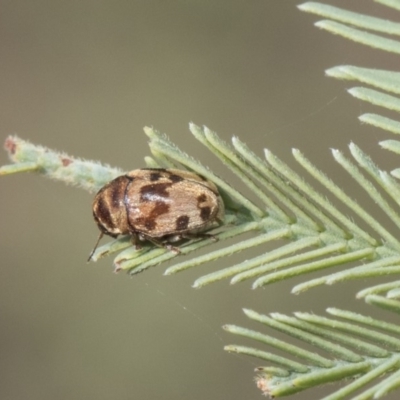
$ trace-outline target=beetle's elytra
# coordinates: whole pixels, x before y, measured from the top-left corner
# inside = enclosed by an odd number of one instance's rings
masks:
[[[171,246],[170,244],[183,238],[192,237],[215,226],[215,222],[221,223],[224,215],[224,205],[216,187],[213,183],[200,176],[190,172],[176,169],[136,169],[116,178],[105,185],[96,195],[93,202],[93,216],[100,230],[100,235],[95,247],[90,255],[89,262],[101,238],[105,234],[115,238],[120,235],[131,235],[133,243],[138,247],[138,240],[147,240],[158,245],[167,247],[174,251],[179,252],[177,248]]]

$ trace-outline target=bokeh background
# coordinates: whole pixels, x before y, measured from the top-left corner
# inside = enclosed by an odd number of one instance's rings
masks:
[[[348,64],[396,70],[398,58],[347,41],[312,27],[316,17],[299,12],[296,1],[260,0],[112,1],[108,0],[32,1],[0,1],[0,6],[0,138],[12,134],[87,159],[98,159],[127,170],[143,167],[143,156],[149,154],[143,128],[147,124],[167,133],[173,141],[228,179],[236,180],[188,133],[188,122],[207,125],[227,140],[236,134],[261,156],[266,146],[293,166],[290,148],[299,147],[310,159],[374,211],[373,205],[331,158],[329,147],[347,151],[347,144],[353,140],[372,156],[383,169],[397,167],[397,160],[378,148],[377,142],[390,136],[376,129],[360,125],[356,116],[371,109],[345,93],[350,84],[324,77],[324,70],[335,65]],[[240,308],[252,308],[262,313],[304,311],[319,313],[332,304],[389,319],[392,315],[371,308],[353,298],[356,290],[367,285],[367,281],[316,289],[297,297],[289,294],[297,279],[252,291],[248,282],[231,287],[226,280],[197,291],[190,286],[199,275],[246,258],[251,254],[243,254],[170,277],[163,277],[164,264],[135,277],[113,273],[111,257],[89,265],[85,261],[99,233],[91,217],[91,194],[30,173],[1,178],[0,187],[0,399],[11,399],[216,399],[239,399],[262,398],[252,379],[260,361],[223,352],[224,344],[252,344],[224,333],[220,326],[228,322],[263,329],[245,318]],[[374,15],[395,18],[390,11],[368,0],[331,1],[331,3]],[[298,400],[322,397],[327,391],[326,387],[297,395]],[[0,153],[0,165],[8,162],[5,152]]]

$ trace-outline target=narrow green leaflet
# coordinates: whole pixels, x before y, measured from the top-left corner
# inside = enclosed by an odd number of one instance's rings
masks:
[[[260,366],[254,371],[258,372],[257,385],[264,394],[273,397],[286,396],[316,386],[340,380],[347,379],[346,385],[323,399],[345,399],[362,389],[366,390],[356,398],[362,399],[377,398],[399,387],[400,363],[400,341],[398,337],[399,327],[370,317],[366,317],[346,310],[329,309],[330,314],[346,320],[320,316],[308,313],[296,313],[293,317],[276,313],[264,315],[248,309],[243,310],[247,317],[261,324],[260,331],[233,325],[225,325],[224,329],[232,334],[248,338],[254,342],[255,347],[247,347],[239,345],[224,346],[226,351],[252,356],[259,359]],[[304,350],[301,345],[283,342],[274,336],[281,331],[299,343],[311,344],[315,351]],[[380,380],[381,374],[388,374],[385,380]],[[278,366],[264,365],[271,362]],[[279,357],[275,352],[279,351]]]
[[[316,2],[307,2],[300,5],[298,9],[331,19],[317,22],[316,26],[361,44],[385,51],[400,54],[400,41],[392,39],[368,32],[371,31],[398,36],[400,23],[370,16],[333,6]],[[379,106],[384,109],[400,111],[400,101],[397,97],[383,93],[384,91],[396,94],[400,94],[400,72],[348,65],[342,65],[326,69],[326,74],[337,79],[348,80],[354,80],[374,87],[375,89],[364,87],[356,87],[348,90],[351,95],[357,98]],[[360,121],[396,134],[400,134],[400,121],[386,116],[373,113],[359,115]],[[389,7],[399,10],[400,4],[397,0],[374,0]],[[354,27],[365,29],[360,30]]]

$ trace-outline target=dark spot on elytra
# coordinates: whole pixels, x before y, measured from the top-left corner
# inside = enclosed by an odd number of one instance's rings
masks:
[[[200,208],[200,216],[203,221],[208,221],[211,213],[211,208],[207,206],[208,207],[204,207]]]
[[[150,175],[150,181],[158,181],[161,177],[161,176],[160,172],[152,172]]]
[[[185,215],[182,215],[176,219],[176,230],[181,231],[181,230],[185,230],[188,228],[189,220],[189,216]]]
[[[175,174],[170,174],[169,177],[170,180],[175,183],[178,182],[183,181],[181,180],[185,179],[180,176]]]
[[[140,189],[140,200],[144,202],[149,202],[153,201],[155,202],[161,198],[168,198],[170,194],[166,191],[171,185],[171,183],[157,183],[153,184],[145,185]]]
[[[136,218],[133,222],[133,228],[137,228],[141,226],[146,228],[149,232],[150,231],[154,230],[157,226],[157,219],[160,215],[165,214],[169,212],[169,206],[167,203],[163,202],[155,202],[154,206],[150,213],[149,213],[148,217],[140,217]]]
[[[169,206],[167,203],[163,202],[156,202],[150,214],[151,219],[152,218],[156,218],[161,215],[167,213],[169,210]]]
[[[207,197],[204,193],[202,194],[197,197],[197,201],[200,203],[202,203],[206,201],[207,199]]]
[[[145,228],[150,231],[155,229],[156,225],[156,223],[154,219],[147,218],[146,220],[145,218],[144,224]]]

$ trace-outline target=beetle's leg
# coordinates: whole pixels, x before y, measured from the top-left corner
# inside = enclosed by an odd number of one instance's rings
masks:
[[[183,234],[182,233],[182,238],[187,239],[210,239],[215,242],[216,242],[220,239],[214,235],[210,233],[195,233],[193,234],[187,233]]]
[[[139,243],[139,238],[137,233],[135,232],[131,232],[131,241],[136,250],[138,250],[142,249],[142,247]]]
[[[144,236],[146,240],[147,240],[158,247],[162,247],[176,254],[180,254],[180,252],[181,252],[179,248],[171,245],[170,243],[166,242],[165,243],[157,239],[149,237],[150,236]]]
[[[174,246],[173,245],[169,243],[166,243],[161,245],[170,251],[176,254],[180,254],[181,252],[179,248]]]

